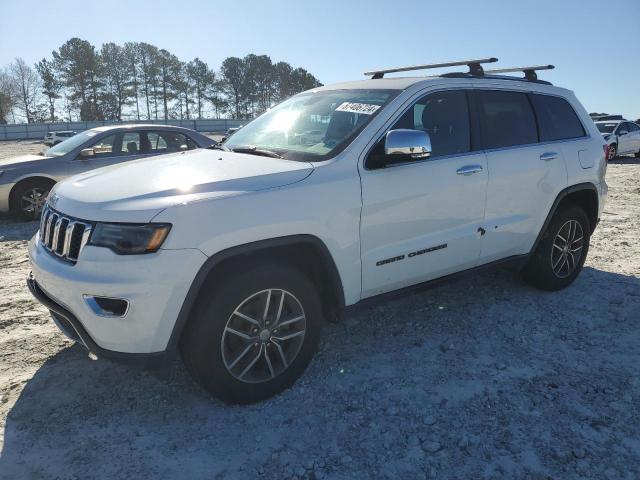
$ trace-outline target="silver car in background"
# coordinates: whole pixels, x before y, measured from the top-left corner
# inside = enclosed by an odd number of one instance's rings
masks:
[[[9,212],[25,219],[38,219],[49,192],[55,183],[67,177],[93,169],[155,155],[159,155],[197,148],[207,148],[217,142],[195,131],[179,127],[156,125],[138,125],[99,127],[79,133],[37,155],[26,155],[0,161],[0,212]]]

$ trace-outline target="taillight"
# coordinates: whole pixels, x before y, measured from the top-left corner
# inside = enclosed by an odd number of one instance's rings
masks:
[[[605,162],[608,162],[610,152],[610,148],[609,144],[605,144],[603,147],[605,159]]]

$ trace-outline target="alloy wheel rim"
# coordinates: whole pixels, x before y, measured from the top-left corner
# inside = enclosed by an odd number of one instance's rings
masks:
[[[23,213],[34,218],[36,218],[42,211],[49,193],[49,191],[43,188],[37,187],[33,187],[23,194],[21,198],[21,208]]]
[[[565,278],[571,275],[577,267],[582,257],[582,253],[584,245],[584,233],[580,222],[573,220],[569,220],[562,225],[557,234],[554,240],[551,253],[551,263],[554,274],[559,278]]]
[[[226,369],[236,379],[246,383],[262,383],[272,380],[288,369],[299,353],[303,344],[306,331],[306,317],[302,305],[292,293],[282,289],[267,289],[252,294],[240,303],[228,318],[221,340],[221,349],[223,361]]]
[[[615,145],[612,144],[610,147],[609,152],[609,160],[611,160],[615,159],[616,155],[616,149]]]

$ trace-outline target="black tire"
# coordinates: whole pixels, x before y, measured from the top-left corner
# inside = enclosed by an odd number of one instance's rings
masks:
[[[638,158],[640,158],[640,149],[639,151],[635,153],[635,157]]]
[[[248,404],[269,398],[289,388],[305,370],[318,348],[323,322],[321,300],[314,284],[302,273],[295,268],[283,265],[262,265],[246,271],[230,275],[222,275],[225,281],[208,282],[198,300],[180,344],[183,359],[192,376],[212,395],[228,403]],[[256,336],[250,329],[264,331],[265,326],[256,327],[233,314],[243,305],[246,299],[256,295],[256,302],[263,300],[258,296],[268,289],[274,289],[274,303],[279,303],[278,291],[285,291],[294,297],[304,316],[304,334],[296,347],[297,354],[290,361],[287,367],[281,360],[290,344],[284,344],[276,350],[276,344]],[[233,361],[230,372],[225,363],[225,356],[236,359],[240,354],[231,356],[226,342],[236,339],[240,343],[239,351],[249,350],[246,363],[239,363],[239,370],[251,363],[250,358],[259,358],[249,372],[253,375],[271,375],[271,377],[258,383],[249,383],[238,378],[238,373],[233,373]],[[228,321],[245,321],[248,333],[254,335],[255,340],[238,339],[233,335],[225,337]],[[278,366],[283,370],[273,378],[274,369]],[[270,347],[271,355],[264,353]],[[274,335],[276,328],[268,334]],[[267,320],[259,319],[262,324]]]
[[[590,226],[588,218],[584,210],[578,206],[570,205],[556,212],[546,229],[541,240],[521,273],[525,281],[538,288],[549,291],[556,291],[567,287],[576,279],[582,269],[588,253],[590,236]],[[580,247],[579,254],[579,259],[574,255],[562,251],[562,239],[567,236],[567,228],[573,226],[576,231],[578,226],[573,222],[577,222],[582,232],[582,242],[572,241],[572,249]],[[562,259],[563,254],[566,259],[566,268],[558,272],[559,261],[565,263]],[[572,238],[577,239],[579,232]]]
[[[18,183],[11,192],[10,203],[10,209],[13,215],[24,220],[32,221],[39,219],[47,197],[54,183],[41,179],[31,179]],[[34,203],[31,209],[27,208],[27,201],[24,200],[25,197],[30,197]],[[40,196],[35,196],[37,191]]]
[[[617,145],[614,143],[609,146],[609,156],[606,161],[610,161],[615,160],[615,159],[617,156]]]

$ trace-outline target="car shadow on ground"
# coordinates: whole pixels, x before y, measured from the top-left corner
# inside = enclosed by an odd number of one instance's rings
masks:
[[[37,221],[26,222],[23,220],[19,220],[5,214],[0,214],[0,242],[7,241],[27,241],[35,234],[39,227],[39,222]]]
[[[328,325],[322,350],[303,377],[291,390],[260,404],[238,407],[211,399],[193,383],[178,360],[166,370],[150,371],[90,358],[82,347],[72,345],[46,361],[26,384],[7,417],[0,460],[0,478],[73,477],[253,478],[261,471],[283,478],[289,475],[290,466],[309,464],[333,473],[383,468],[387,460],[358,459],[358,443],[372,442],[370,449],[391,442],[401,455],[408,448],[406,436],[416,428],[425,411],[435,412],[455,448],[439,461],[451,463],[449,472],[454,477],[470,462],[491,463],[485,451],[469,448],[460,459],[454,445],[461,430],[471,433],[476,426],[490,440],[492,427],[478,415],[468,415],[477,402],[498,402],[506,396],[508,408],[517,408],[501,422],[511,422],[514,430],[527,432],[522,439],[513,438],[512,455],[550,441],[535,430],[541,426],[572,430],[583,412],[608,416],[608,428],[639,428],[623,415],[582,396],[577,380],[591,370],[603,375],[613,372],[616,380],[605,380],[615,394],[618,380],[629,374],[638,374],[637,336],[625,336],[625,332],[636,332],[640,307],[640,278],[587,268],[575,284],[562,292],[540,292],[513,281],[513,273],[503,268],[445,283],[439,287],[354,313],[341,324]],[[548,370],[560,372],[554,382],[575,397],[566,405],[528,403],[519,398],[534,372]],[[566,477],[535,450],[538,460],[513,467],[513,474],[548,472]],[[382,437],[363,425],[363,412],[370,411],[386,433]],[[449,380],[471,382],[475,387],[456,391]],[[537,409],[535,419],[516,409]],[[408,369],[405,357],[416,354],[419,362],[412,360]],[[558,316],[551,314],[557,306],[566,310]],[[444,399],[443,384],[453,396]],[[465,426],[455,421],[466,415]],[[399,409],[402,421],[390,410]],[[636,384],[634,394],[640,393],[640,385]]]

